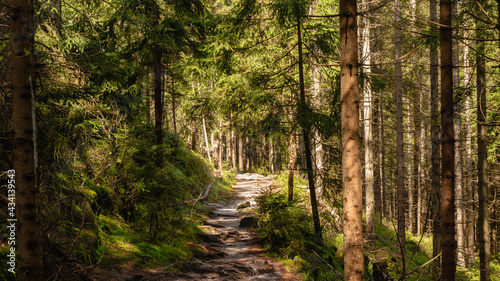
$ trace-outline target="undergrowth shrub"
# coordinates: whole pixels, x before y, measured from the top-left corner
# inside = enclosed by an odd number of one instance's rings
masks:
[[[49,147],[62,152],[59,157],[48,162],[42,162],[44,169],[41,179],[41,190],[43,225],[48,252],[46,260],[58,260],[62,263],[73,264],[72,259],[76,260],[83,266],[91,266],[97,263],[106,264],[108,259],[115,260],[127,259],[138,262],[137,257],[156,260],[172,260],[188,257],[188,252],[184,247],[184,241],[193,240],[195,235],[199,231],[194,220],[189,218],[189,211],[182,202],[198,197],[211,180],[213,167],[199,155],[186,149],[178,134],[165,133],[163,145],[151,145],[155,141],[152,126],[139,124],[129,131],[120,129],[121,121],[117,120],[114,128],[104,118],[89,120],[78,118],[83,125],[74,127],[77,134],[86,130],[85,136],[70,146],[61,141],[58,145],[66,147]],[[47,268],[47,272],[58,272],[59,268]],[[163,163],[161,169],[158,165],[160,158]],[[61,253],[65,253],[66,257],[60,260]],[[90,129],[92,134],[86,134]]]
[[[294,201],[288,201],[287,186],[287,176],[286,171],[277,176],[278,190],[274,191],[268,191],[257,198],[258,210],[261,215],[261,219],[259,222],[259,232],[274,255],[281,259],[283,259],[285,263],[301,272],[304,280],[340,280],[343,272],[342,265],[342,257],[336,254],[336,246],[329,241],[325,241],[325,245],[319,245],[315,237],[312,218],[310,211],[310,207],[308,194],[305,188],[305,181],[299,176],[295,175],[294,186]]]

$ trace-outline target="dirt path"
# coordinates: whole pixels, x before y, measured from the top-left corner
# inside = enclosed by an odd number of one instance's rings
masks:
[[[234,189],[234,194],[231,200],[215,204],[208,204],[213,211],[211,218],[203,226],[205,243],[198,245],[193,244],[193,247],[199,247],[199,255],[191,262],[184,267],[183,271],[178,274],[171,280],[295,280],[301,280],[298,276],[289,272],[278,262],[264,255],[257,236],[251,229],[239,225],[243,218],[243,224],[253,222],[252,209],[256,208],[255,198],[259,195],[262,190],[271,186],[273,179],[257,174],[239,174]],[[250,204],[250,208],[241,208],[243,204]]]
[[[199,244],[191,243],[189,245],[195,254],[191,262],[184,264],[181,271],[173,273],[169,270],[171,265],[156,269],[139,269],[133,266],[122,265],[104,269],[96,268],[90,279],[96,281],[110,281],[114,280],[137,281],[170,281],[174,280],[178,281],[215,280],[225,281],[234,280],[278,280],[299,281],[301,277],[286,270],[279,262],[266,256],[260,244],[260,238],[251,229],[239,225],[242,219],[251,221],[250,217],[254,217],[256,205],[255,198],[265,189],[269,189],[273,182],[273,178],[255,174],[241,174],[236,177],[237,181],[234,187],[232,195],[229,200],[216,203],[206,203],[212,211],[210,217],[202,226],[203,232],[200,236],[204,241]],[[238,208],[243,203],[250,204],[249,208]]]

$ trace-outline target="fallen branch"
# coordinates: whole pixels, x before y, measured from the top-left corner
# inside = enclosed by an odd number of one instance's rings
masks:
[[[212,187],[216,180],[216,177],[213,177],[211,181],[208,185],[203,193],[200,193],[200,195],[198,198],[187,200],[181,203],[181,205],[193,203],[195,203],[199,201],[203,201],[207,199],[210,191]]]

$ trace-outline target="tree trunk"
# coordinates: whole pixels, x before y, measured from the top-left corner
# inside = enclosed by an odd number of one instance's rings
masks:
[[[245,153],[244,148],[244,138],[240,135],[238,135],[238,162],[239,170],[240,172],[244,170],[245,170],[244,164],[245,156],[244,158]]]
[[[440,142],[439,113],[438,109],[439,105],[439,90],[438,53],[437,46],[431,44],[430,51],[430,69],[431,91],[431,138],[432,142],[431,153],[431,191],[433,227],[432,226],[433,240],[433,257],[435,257],[441,253],[441,203],[440,166],[440,157],[439,153],[440,147]],[[441,258],[436,258],[433,263],[433,280],[439,280],[440,278]],[[430,0],[430,22],[437,22],[437,0]],[[435,32],[437,32],[435,25],[432,25],[431,29]]]
[[[297,155],[298,145],[296,142],[295,132],[292,132],[289,141],[289,160],[288,167],[289,171],[288,180],[288,201],[293,201],[294,193],[293,187],[294,185],[294,173],[296,169],[297,165]]]
[[[222,176],[223,162],[223,133],[222,118],[220,118],[219,121],[219,132],[217,140],[217,146],[218,160],[218,164],[219,176]]]
[[[323,242],[320,223],[316,194],[314,173],[312,161],[312,156],[310,140],[311,126],[308,120],[310,109],[306,103],[305,94],[305,87],[302,54],[301,29],[301,20],[299,16],[297,16],[298,51],[299,61],[300,98],[299,107],[299,123],[301,127],[304,140],[306,167],[309,186],[311,204],[315,235],[319,243]]]
[[[163,136],[163,125],[162,127],[163,119],[163,107],[162,92],[161,85],[162,87],[161,70],[161,54],[158,50],[154,50],[154,88],[155,110],[155,145],[161,145]]]
[[[406,198],[405,194],[404,153],[403,122],[403,104],[402,81],[402,64],[400,59],[401,57],[401,31],[400,0],[395,0],[395,38],[396,60],[395,68],[396,78],[396,101],[397,145],[397,200],[398,234],[398,254],[403,258],[403,273],[405,270],[405,263],[406,257],[405,244],[405,219],[406,211],[405,213]]]
[[[357,45],[357,0],[340,0],[340,54],[341,84],[341,123],[343,182],[343,193],[344,265],[345,281],[359,281],[364,280],[363,243],[362,224],[362,172],[360,143],[359,110],[358,56]]]
[[[191,148],[193,151],[197,151],[197,142],[198,128],[195,122],[193,122],[192,125],[191,142]]]
[[[465,122],[465,170],[466,172],[464,181],[467,200],[467,208],[466,217],[467,221],[466,232],[467,237],[466,266],[468,267],[474,263],[475,257],[474,247],[475,239],[475,215],[474,193],[472,181],[472,129],[471,124],[472,114],[471,110],[472,106],[471,99],[471,88],[470,90],[471,77],[469,51],[469,42],[467,40],[464,44],[463,54],[464,58],[464,85],[465,89],[464,98]]]
[[[370,80],[371,71],[370,62],[371,64],[370,33],[369,4],[369,0],[363,0],[363,10],[366,14],[361,18],[363,19],[362,40],[363,44],[362,51],[364,81],[363,86],[363,104],[364,136],[364,145],[365,151],[364,155],[365,161],[365,189],[366,211],[366,230],[367,238],[369,242],[369,246],[373,246],[375,230],[375,206],[373,157],[372,136],[372,92]]]
[[[275,161],[274,157],[275,157],[274,153],[274,149],[273,138],[270,138],[269,145],[269,172],[272,174],[276,173],[275,172]]]
[[[240,153],[238,136],[233,129],[231,132],[231,133],[233,137],[233,170],[236,172],[240,171],[239,170],[239,162]]]
[[[177,133],[176,119],[176,115],[175,92],[175,87],[174,78],[172,75],[171,80],[171,89],[172,107],[172,117],[173,127],[174,133]]]
[[[487,120],[486,95],[486,71],[484,54],[485,50],[484,41],[477,41],[476,65],[477,69],[477,122],[478,134],[477,138],[478,152],[478,197],[479,201],[478,212],[478,222],[477,222],[479,246],[480,278],[481,281],[490,281],[490,244],[488,198],[488,190],[489,186],[487,154],[487,128],[486,124]],[[477,20],[476,25],[477,29],[476,34],[477,38],[486,38],[483,29],[485,26],[481,20]],[[479,0],[478,3],[483,4],[484,1]]]
[[[442,166],[441,165],[442,207],[442,281],[455,280],[456,270],[456,251],[455,228],[455,177],[454,172],[455,142],[453,120],[453,67],[452,30],[451,26],[452,22],[452,0],[440,0],[440,36],[441,58],[441,124],[442,128],[441,141],[442,145],[441,148]]]
[[[16,206],[15,210],[11,210],[9,205],[9,216],[7,224],[7,228],[10,233],[16,233],[17,243],[8,247],[12,250],[8,255],[17,254],[18,266],[11,267],[16,273],[19,280],[43,280],[42,235],[39,218],[39,189],[37,185],[37,164],[35,102],[34,77],[34,43],[33,2],[28,0],[14,0],[9,3],[12,7],[10,17],[10,74],[12,94],[13,167],[9,172],[9,191],[14,190],[16,196],[15,200]]]
[[[454,122],[455,140],[456,138],[455,147],[455,166],[456,202],[457,212],[456,216],[457,246],[457,264],[465,268],[466,263],[465,262],[466,244],[465,227],[466,222],[465,217],[464,191],[463,186],[463,174],[462,133],[461,111],[462,113],[461,102],[456,102],[454,112],[458,113],[454,115],[455,123]],[[459,48],[459,44],[457,38],[459,34],[457,29],[454,30],[453,49],[453,65],[460,65]],[[460,86],[460,71],[458,67],[453,67],[453,82],[454,88],[458,89]],[[454,1],[453,7],[453,11],[456,15],[458,8],[458,3]],[[461,98],[457,96],[456,100],[459,101]]]
[[[407,112],[407,143],[406,147],[407,151],[407,167],[408,165],[407,171],[407,175],[408,181],[407,179],[408,193],[408,230],[411,234],[415,232],[414,227],[415,216],[414,195],[414,171],[413,167],[414,161],[413,143],[411,142],[412,136],[412,122],[411,113],[416,111],[411,110],[411,102],[410,97],[406,99],[408,105]]]
[[[380,148],[379,161],[380,162],[379,169],[379,174],[381,186],[380,188],[382,201],[382,215],[387,218],[388,214],[386,198],[386,190],[385,179],[386,181],[385,172],[385,149],[384,126],[384,109],[383,96],[381,96],[379,103],[379,109],[380,121],[379,132],[380,130],[379,137]]]
[[[209,162],[212,162],[211,157],[211,151],[210,144],[209,144],[207,131],[205,119],[205,115],[203,113],[202,118],[203,131],[205,140],[206,150],[207,156],[209,160]]]

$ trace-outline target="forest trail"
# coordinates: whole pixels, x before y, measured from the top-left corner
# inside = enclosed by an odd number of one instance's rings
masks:
[[[231,199],[225,202],[213,203],[208,204],[212,211],[211,218],[202,225],[204,232],[203,236],[205,241],[203,245],[192,245],[200,248],[200,254],[185,266],[183,270],[170,280],[288,280],[292,281],[301,280],[298,276],[289,272],[277,261],[264,255],[264,249],[259,245],[260,239],[252,229],[244,227],[247,223],[251,224],[253,219],[253,211],[256,207],[255,200],[262,190],[271,188],[273,181],[273,177],[267,177],[257,174],[241,174],[236,177],[237,181],[234,187]],[[249,204],[251,207],[241,208]]]
[[[156,269],[139,269],[132,266],[121,266],[104,269],[97,269],[92,276],[92,280],[98,281],[123,280],[128,281],[165,280],[170,281],[174,280],[178,281],[215,280],[225,281],[240,280],[273,280],[296,281],[302,280],[297,274],[291,273],[278,261],[265,255],[265,251],[260,244],[261,240],[252,228],[240,227],[241,220],[251,223],[255,215],[256,204],[255,199],[264,191],[273,187],[274,176],[265,177],[259,174],[240,174],[236,176],[237,181],[233,188],[230,198],[213,203],[204,203],[210,208],[209,219],[205,221],[201,227],[203,231],[199,240],[203,240],[200,244],[188,243],[194,253],[194,258],[183,265],[181,270],[172,273],[169,269],[171,265]],[[242,204],[250,203],[250,207],[241,208]]]

